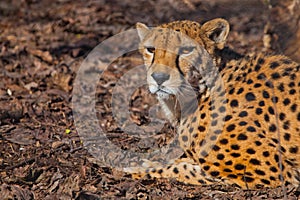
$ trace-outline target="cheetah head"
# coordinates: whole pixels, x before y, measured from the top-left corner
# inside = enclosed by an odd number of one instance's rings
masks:
[[[148,28],[145,24],[137,23],[137,31],[141,41],[139,45],[139,50],[143,56],[144,62],[147,68],[147,80],[150,92],[157,95],[158,98],[166,99],[171,95],[177,95],[180,93],[184,95],[183,91],[187,89],[186,84],[187,83],[193,87],[201,87],[201,82],[205,82],[205,84],[212,80],[212,71],[216,70],[214,66],[214,50],[223,48],[229,31],[229,25],[227,21],[223,19],[214,19],[202,25],[191,21],[179,21],[166,24],[153,28]]]

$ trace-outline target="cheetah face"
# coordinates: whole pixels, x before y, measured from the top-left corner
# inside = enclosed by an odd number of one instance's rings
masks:
[[[137,22],[137,29],[141,42],[139,46],[139,49],[144,58],[144,62],[147,68],[147,80],[150,92],[157,95],[157,98],[166,99],[172,96],[180,95],[185,96],[190,95],[186,92],[194,91],[195,88],[199,87],[199,82],[203,81],[203,75],[207,74],[213,64],[211,63],[212,59],[210,54],[207,52],[221,44],[223,44],[228,32],[228,22],[220,23],[221,18],[219,21],[213,21],[210,23],[204,24],[202,30],[199,24],[193,24],[192,31],[195,31],[189,34],[189,30],[185,27],[177,28],[173,24],[157,27],[150,29],[145,25]],[[204,49],[208,46],[212,47]]]
[[[192,69],[196,62],[195,58],[197,58],[200,51],[199,45],[187,36],[179,32],[166,28],[155,28],[151,30],[144,25],[139,25],[139,31],[140,37],[143,37],[143,41],[140,45],[140,50],[144,58],[144,61],[147,68],[147,80],[150,92],[156,94],[160,98],[167,98],[171,95],[177,95],[180,91],[180,87],[186,86],[185,78],[192,73]]]

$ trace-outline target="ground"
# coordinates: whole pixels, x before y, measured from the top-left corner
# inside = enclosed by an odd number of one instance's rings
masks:
[[[0,107],[0,199],[163,199],[167,198],[172,199],[281,199],[285,196],[290,199],[297,199],[298,192],[293,188],[287,187],[284,193],[281,188],[246,191],[236,188],[217,185],[209,186],[191,186],[182,184],[172,180],[133,180],[125,174],[108,166],[102,166],[83,146],[74,122],[71,103],[74,80],[80,65],[88,53],[99,43],[112,36],[133,26],[137,21],[152,25],[182,19],[188,19],[200,22],[217,17],[224,17],[232,24],[228,44],[240,53],[265,51],[264,28],[268,20],[268,7],[264,1],[210,0],[199,1],[195,0],[186,1],[172,0],[148,1],[112,0],[86,1],[50,0],[38,1],[31,0],[23,1],[0,1],[0,4]],[[135,144],[138,139],[124,134],[113,120],[109,108],[112,88],[121,75],[135,64],[141,63],[141,57],[137,54],[133,53],[128,60],[126,55],[118,61],[107,71],[104,79],[98,82],[103,85],[97,88],[97,105],[98,117],[102,127],[108,132],[111,140],[124,148],[133,148],[144,151],[149,146],[148,142]],[[156,103],[154,98],[142,87],[131,96],[131,119],[139,125],[147,124],[149,120],[147,108]],[[173,137],[175,131],[167,125],[155,137],[154,142],[157,146],[164,145]]]

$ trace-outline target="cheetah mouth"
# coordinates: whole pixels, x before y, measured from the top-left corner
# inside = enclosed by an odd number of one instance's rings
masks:
[[[168,99],[172,94],[173,96],[173,92],[164,87],[156,87],[155,89],[153,88],[149,88],[151,93],[155,94],[158,98],[163,99]]]
[[[149,84],[148,87],[149,91],[153,94],[155,95],[160,99],[168,99],[170,96],[175,95],[176,91],[171,88],[164,86],[158,86],[153,84]]]
[[[164,99],[168,99],[171,94],[172,93],[170,93],[167,91],[160,89],[158,89],[154,94],[159,98]]]

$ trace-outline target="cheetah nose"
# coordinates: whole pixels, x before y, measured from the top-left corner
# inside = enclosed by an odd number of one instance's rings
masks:
[[[160,72],[153,72],[151,75],[155,81],[156,81],[158,85],[161,85],[162,84],[170,78],[170,75],[166,73]]]

